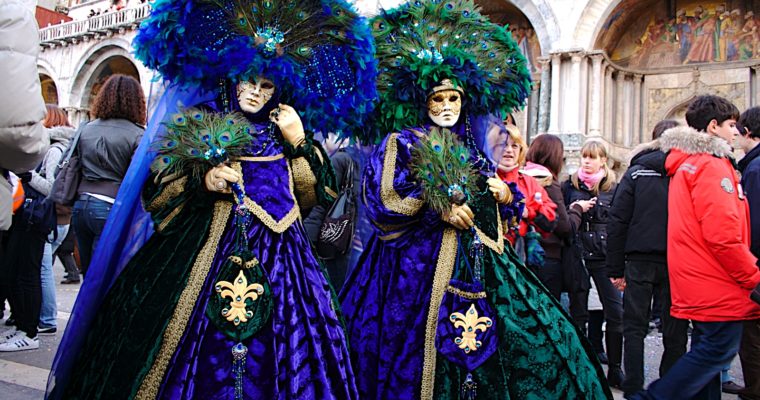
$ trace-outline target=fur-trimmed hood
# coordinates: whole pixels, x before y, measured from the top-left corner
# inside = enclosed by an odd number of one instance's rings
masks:
[[[665,131],[659,140],[661,150],[667,153],[672,150],[676,149],[688,155],[705,154],[711,154],[717,157],[724,158],[733,155],[731,147],[726,141],[719,137],[708,134],[687,126],[678,126]]]
[[[661,151],[668,153],[665,163],[666,174],[674,176],[681,166],[686,166],[692,173],[696,172],[700,165],[705,163],[709,159],[717,160],[724,159],[732,161],[732,150],[730,146],[726,141],[719,137],[700,132],[690,127],[677,127],[666,131],[660,138]]]

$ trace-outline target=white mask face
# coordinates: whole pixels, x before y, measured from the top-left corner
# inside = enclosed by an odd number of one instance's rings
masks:
[[[266,103],[270,100],[273,95],[275,90],[275,86],[273,82],[267,79],[258,77],[255,82],[243,81],[237,84],[237,98],[241,109],[246,112],[251,113],[256,113],[262,109]]]
[[[428,110],[428,116],[434,123],[440,127],[452,127],[458,120],[461,111],[462,101],[461,94],[455,90],[443,90],[434,93],[429,97],[427,102]]]

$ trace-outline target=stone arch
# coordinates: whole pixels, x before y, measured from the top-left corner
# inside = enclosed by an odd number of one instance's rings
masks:
[[[508,3],[512,5],[525,15],[535,31],[542,51],[542,55],[548,55],[550,51],[559,39],[560,35],[559,28],[560,24],[547,0],[492,0],[488,2],[493,4],[504,3]],[[477,3],[484,3],[489,0],[482,0]]]
[[[586,5],[576,25],[574,36],[574,42],[576,46],[586,49],[593,49],[597,41],[597,37],[611,14],[615,9],[623,0],[590,0]]]
[[[131,44],[122,38],[113,38],[101,41],[98,41],[82,56],[74,70],[74,74],[75,78],[72,83],[69,92],[71,96],[70,104],[75,107],[87,108],[89,99],[89,90],[92,85],[92,79],[102,66],[105,61],[112,57],[121,56],[132,62],[132,64],[136,66],[133,56],[130,54],[131,48]]]
[[[41,90],[42,95],[45,103],[59,105],[59,91],[58,86],[55,80],[50,75],[46,73],[41,71],[39,75]]]

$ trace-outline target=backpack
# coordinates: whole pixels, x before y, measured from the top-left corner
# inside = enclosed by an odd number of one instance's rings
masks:
[[[83,128],[87,123],[83,123],[77,131],[66,153],[59,163],[54,174],[55,178],[49,198],[56,204],[66,206],[72,206],[76,200],[78,188],[82,178],[80,160],[78,154],[74,154],[76,150]]]
[[[319,237],[316,246],[318,255],[323,259],[327,260],[331,260],[346,254],[350,250],[355,231],[357,209],[355,188],[354,187],[354,169],[355,161],[351,160],[344,177],[342,186],[338,197],[329,210],[320,227]]]

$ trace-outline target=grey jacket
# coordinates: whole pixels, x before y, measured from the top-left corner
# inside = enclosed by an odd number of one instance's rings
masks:
[[[39,49],[38,27],[32,11],[21,0],[2,0],[0,4],[0,76],[5,77],[3,84],[3,96],[0,96],[0,231],[7,230],[11,223],[12,194],[7,171],[24,172],[34,169],[43,157],[49,145],[49,139],[41,123],[46,113],[37,70],[37,57]]]
[[[46,130],[49,136],[51,144],[44,158],[39,173],[33,170],[31,180],[29,184],[43,195],[47,196],[50,194],[53,183],[55,179],[54,175],[57,167],[66,151],[75,132],[75,128],[64,126],[58,126]]]
[[[106,120],[96,119],[83,127],[76,151],[80,159],[83,177],[78,192],[98,194],[115,198],[121,183],[131,162],[132,157],[140,142],[145,129],[125,119],[110,119]]]

